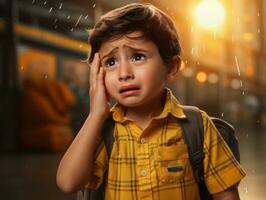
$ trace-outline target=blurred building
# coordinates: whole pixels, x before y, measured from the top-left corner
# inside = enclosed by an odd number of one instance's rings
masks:
[[[185,65],[176,84],[177,93],[183,103],[188,104],[196,105],[207,111],[212,115],[222,117],[239,125],[248,124],[259,126],[265,126],[266,101],[265,90],[266,78],[265,80],[266,70],[265,64],[266,58],[265,48],[266,42],[265,35],[266,6],[266,2],[262,0],[251,1],[235,0],[231,1],[227,0],[222,0],[218,1],[223,5],[225,12],[225,18],[223,23],[219,26],[213,29],[200,26],[194,16],[196,7],[203,1],[185,1],[171,0],[166,2],[154,0],[150,1],[172,16],[175,21],[180,36],[183,49],[183,57]],[[216,12],[213,16],[220,14]]]
[[[2,149],[15,149],[18,144],[17,140],[20,136],[22,114],[21,101],[24,91],[23,81],[30,78],[45,80],[62,80],[76,96],[77,103],[71,111],[71,126],[74,135],[81,126],[89,111],[89,99],[88,95],[89,81],[89,70],[85,61],[90,47],[87,42],[87,29],[91,29],[98,18],[109,10],[128,3],[141,1],[120,0],[111,1],[103,0],[92,1],[84,0],[73,1],[67,0],[61,1],[53,0],[0,0],[0,67],[1,121],[0,128],[1,132],[0,143]],[[250,124],[257,126],[266,126],[266,97],[265,93],[266,79],[266,69],[265,65],[266,53],[265,23],[266,7],[266,2],[262,0],[251,1],[245,0],[220,0],[225,10],[225,22],[215,29],[207,29],[199,25],[194,17],[195,8],[201,1],[191,0],[187,1],[175,0],[164,1],[156,0],[143,1],[148,2],[157,6],[173,18],[180,36],[183,52],[182,56],[185,66],[181,71],[177,81],[171,85],[175,93],[183,104],[197,105],[212,115],[222,117],[237,124]]]

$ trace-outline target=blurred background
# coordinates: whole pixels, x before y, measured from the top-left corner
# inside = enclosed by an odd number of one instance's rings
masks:
[[[177,81],[169,84],[175,94],[183,104],[195,105],[206,111],[211,115],[222,118],[230,122],[235,126],[240,145],[241,155],[241,162],[247,173],[247,177],[242,181],[239,188],[242,200],[260,200],[265,199],[266,174],[264,168],[266,161],[265,150],[266,152],[266,89],[266,0],[173,0],[163,1],[159,0],[143,1],[117,0],[110,1],[104,0],[78,0],[74,1],[66,0],[0,0],[0,159],[0,198],[22,200],[41,199],[76,199],[76,194],[63,194],[57,187],[55,183],[55,174],[60,159],[82,125],[89,111],[89,66],[85,63],[90,47],[88,43],[88,29],[92,28],[101,15],[114,8],[133,2],[148,2],[154,4],[172,17],[179,33],[183,50],[182,55],[184,63],[178,77]]]

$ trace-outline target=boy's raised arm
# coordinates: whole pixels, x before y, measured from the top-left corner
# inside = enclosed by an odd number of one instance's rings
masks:
[[[84,186],[91,178],[94,159],[94,151],[96,147],[96,140],[101,130],[103,124],[109,113],[109,109],[108,96],[105,89],[104,82],[104,71],[102,67],[100,67],[100,58],[97,52],[91,65],[90,78],[90,113],[88,117],[79,132],[70,146],[64,155],[59,165],[57,172],[56,181],[58,186],[62,191],[67,192],[74,192],[78,190]]]

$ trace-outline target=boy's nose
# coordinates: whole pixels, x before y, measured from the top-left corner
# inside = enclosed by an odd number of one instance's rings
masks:
[[[126,81],[132,79],[134,79],[134,75],[131,69],[131,68],[130,64],[124,64],[120,66],[119,73],[119,81]]]

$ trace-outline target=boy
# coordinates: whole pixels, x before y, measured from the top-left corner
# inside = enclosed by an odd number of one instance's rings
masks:
[[[85,186],[97,189],[104,179],[104,172],[108,170],[105,193],[105,199],[111,200],[120,199],[152,199],[156,200],[181,199],[195,200],[199,199],[199,193],[197,183],[194,178],[192,169],[189,162],[187,147],[184,141],[178,119],[186,117],[181,106],[169,89],[165,88],[166,82],[175,78],[181,63],[180,54],[181,50],[177,34],[172,20],[164,13],[150,4],[144,4],[134,3],[114,10],[103,16],[95,26],[90,36],[91,52],[89,60],[91,64],[90,85],[90,114],[73,142],[65,154],[59,166],[57,174],[57,184],[64,192],[74,192]],[[208,189],[215,199],[223,199],[232,200],[239,199],[237,183],[246,175],[238,163],[205,112],[202,113],[204,128],[204,167],[205,181]],[[102,141],[95,142],[100,135],[100,131],[105,120],[110,115],[115,122],[114,135],[115,139],[112,150],[111,156],[108,160],[106,149]],[[117,104],[109,111],[109,97],[115,98]]]

